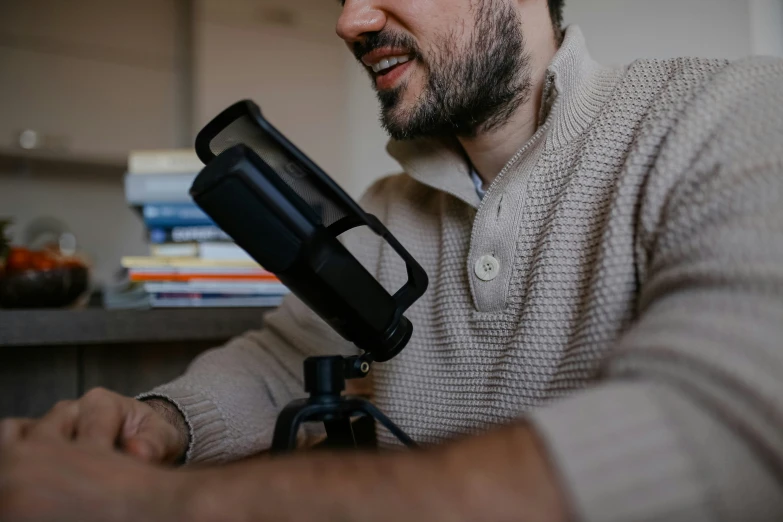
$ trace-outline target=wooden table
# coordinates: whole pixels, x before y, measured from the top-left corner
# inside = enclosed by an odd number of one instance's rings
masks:
[[[196,355],[246,331],[261,327],[263,314],[269,309],[189,309],[109,311],[100,309],[74,310],[0,311],[0,418],[11,416],[39,416],[59,400],[76,398],[92,387],[102,386],[127,395],[134,395],[170,380],[181,374]]]

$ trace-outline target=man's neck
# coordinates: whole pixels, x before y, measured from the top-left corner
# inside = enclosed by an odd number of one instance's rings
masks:
[[[519,106],[505,124],[471,138],[458,138],[461,144],[476,171],[484,182],[484,186],[488,187],[518,150],[535,134],[537,127],[547,69],[557,51],[557,47],[551,25],[548,31],[544,30],[531,38],[530,31],[526,31],[526,40],[530,55],[531,92],[527,100]]]

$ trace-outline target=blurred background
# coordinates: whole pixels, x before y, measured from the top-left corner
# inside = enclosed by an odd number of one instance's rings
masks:
[[[66,233],[91,265],[93,285],[113,282],[123,256],[148,255],[149,232],[137,211],[130,208],[124,183],[129,152],[138,149],[172,149],[189,147],[197,130],[222,109],[242,97],[255,99],[269,119],[285,133],[351,193],[357,197],[373,180],[398,168],[384,153],[385,135],[378,125],[376,102],[367,78],[333,32],[340,5],[332,0],[3,0],[0,4],[0,216],[14,219],[11,240],[16,244],[35,242],[37,235]],[[640,57],[700,56],[738,58],[752,54],[783,55],[783,0],[571,0],[566,7],[567,22],[581,25],[596,59],[615,65]]]

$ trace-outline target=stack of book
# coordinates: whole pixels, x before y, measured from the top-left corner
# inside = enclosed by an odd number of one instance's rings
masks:
[[[189,190],[196,176],[203,166],[192,150],[172,150],[167,151],[134,151],[129,155],[128,172],[125,178],[125,193],[128,204],[137,209],[145,225],[149,246],[149,256],[122,258],[122,265],[128,272],[130,282],[138,293],[140,285],[151,307],[265,307],[278,305],[288,291],[275,276],[261,267],[226,235],[190,198]]]
[[[288,290],[275,276],[252,261],[225,261],[175,257],[171,258],[152,257],[127,257],[122,259],[122,266],[128,269],[130,282],[142,284],[152,307],[267,307],[279,305]]]

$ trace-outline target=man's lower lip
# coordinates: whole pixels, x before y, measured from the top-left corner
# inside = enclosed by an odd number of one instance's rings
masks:
[[[376,76],[375,82],[378,90],[385,90],[393,88],[401,77],[415,61],[412,60],[397,66],[389,72],[383,75]]]

